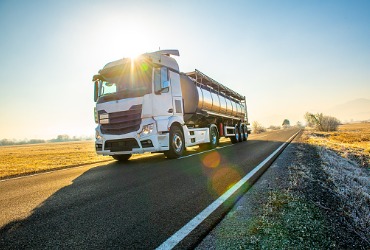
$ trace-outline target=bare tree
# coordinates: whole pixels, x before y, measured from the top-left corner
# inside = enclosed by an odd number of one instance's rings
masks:
[[[252,124],[252,129],[254,133],[258,134],[266,131],[266,130],[259,122],[255,121]]]
[[[315,127],[317,130],[322,131],[328,132],[331,131],[336,131],[339,125],[340,125],[340,121],[336,118],[331,116],[327,116],[322,113],[313,114],[308,112],[306,112],[305,117],[304,115],[307,125],[311,127]]]

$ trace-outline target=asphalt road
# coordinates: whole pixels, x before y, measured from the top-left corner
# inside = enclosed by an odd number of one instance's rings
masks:
[[[0,249],[39,248],[106,248],[151,249],[156,248],[215,200],[231,186],[239,180],[261,162],[289,138],[299,130],[289,129],[250,136],[249,141],[233,145],[224,141],[217,150],[202,153],[195,147],[189,149],[184,158],[169,161],[161,154],[155,154],[132,160],[124,164],[114,162],[107,164],[98,164],[38,175],[8,180],[0,182]],[[231,207],[235,201],[247,187],[244,187],[206,220],[183,241],[176,247],[181,248],[192,248],[206,235]]]

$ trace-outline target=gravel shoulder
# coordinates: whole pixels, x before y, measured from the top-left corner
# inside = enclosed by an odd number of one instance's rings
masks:
[[[244,196],[242,196],[231,211],[209,234],[198,246],[197,249],[370,249],[369,236],[369,183],[369,171],[360,167],[355,163],[327,149],[305,143],[305,136],[298,136],[284,151],[272,165]],[[354,173],[349,177],[347,176],[349,172]]]

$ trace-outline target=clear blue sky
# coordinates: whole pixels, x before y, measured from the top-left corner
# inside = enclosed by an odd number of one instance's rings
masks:
[[[93,91],[92,76],[108,62],[130,55],[162,49],[179,49],[180,53],[178,60],[182,71],[187,72],[197,68],[222,83],[246,96],[251,121],[259,121],[265,126],[280,125],[285,117],[293,123],[303,119],[303,114],[307,111],[315,112],[358,98],[370,98],[370,1],[198,1],[30,1],[11,1],[1,0],[0,5],[0,29],[2,34],[0,42],[0,74],[1,78],[0,117],[0,138],[52,138],[59,134],[82,135],[93,135],[95,126],[93,112]]]

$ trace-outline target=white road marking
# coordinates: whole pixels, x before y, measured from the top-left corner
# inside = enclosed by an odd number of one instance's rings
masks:
[[[298,131],[277,149],[258,165],[250,172],[246,175],[238,182],[211,204],[180,229],[174,234],[170,237],[157,248],[157,250],[163,250],[172,249],[181,241],[187,236],[199,225],[212,213],[226,201],[230,197],[255,174],[270,160],[287,144],[301,131]]]
[[[214,149],[204,151],[196,153],[190,155],[184,156],[177,158],[178,160],[181,159],[186,158],[197,155],[212,151],[227,147],[234,146],[234,144],[230,144],[232,145],[227,145],[220,147],[218,147]]]

